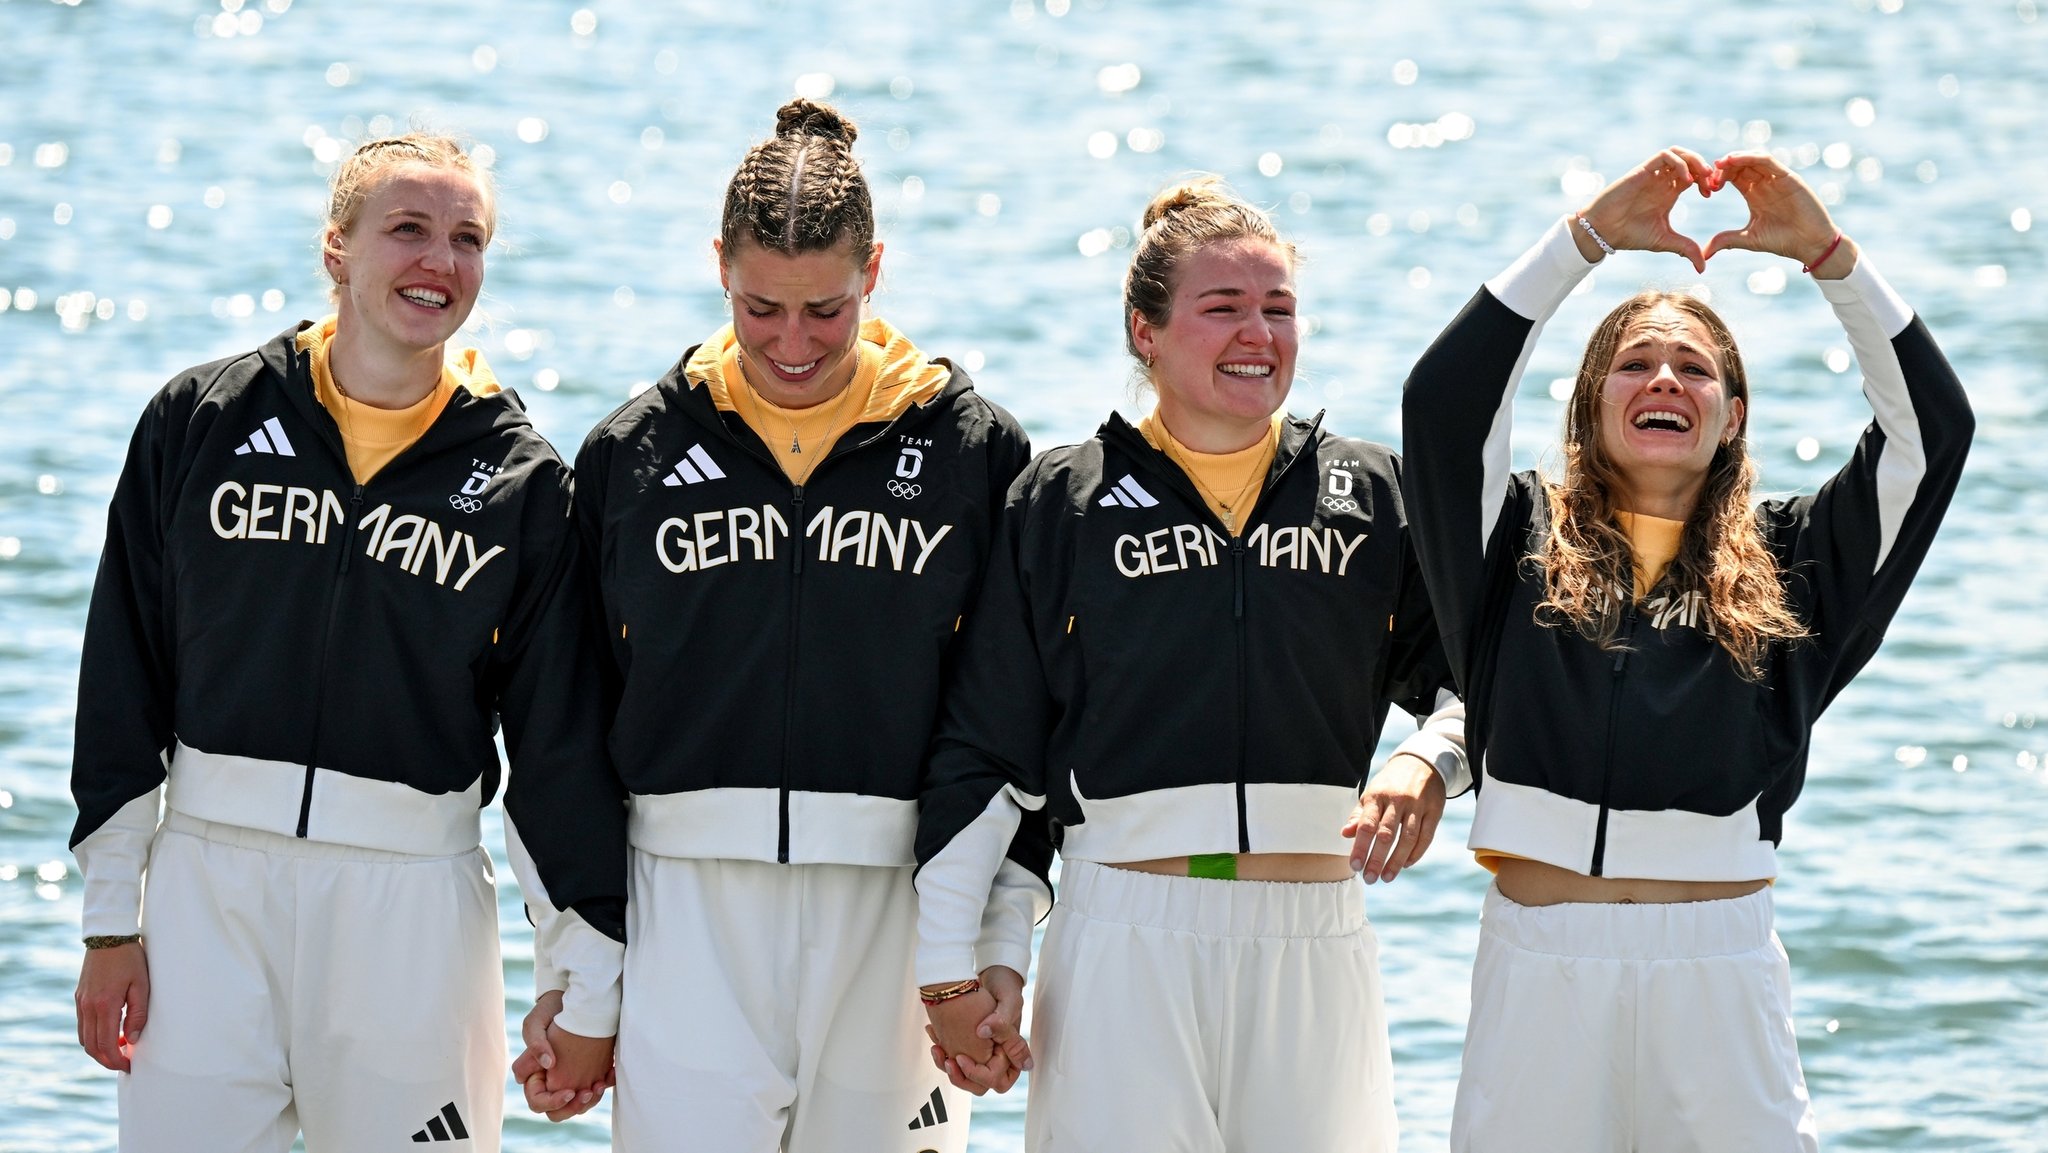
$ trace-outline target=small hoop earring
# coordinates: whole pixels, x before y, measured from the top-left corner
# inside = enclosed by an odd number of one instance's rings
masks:
[[[731,301],[731,295],[729,290],[725,290],[723,293],[723,296],[726,301]]]

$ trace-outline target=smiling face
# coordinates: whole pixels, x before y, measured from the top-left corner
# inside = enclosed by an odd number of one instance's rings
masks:
[[[829,248],[788,254],[771,250],[744,238],[732,247],[714,241],[720,260],[721,281],[732,299],[734,327],[746,380],[763,398],[783,408],[806,408],[836,397],[851,381],[857,367],[856,348],[862,316],[862,301],[877,283],[882,247],[878,242],[859,255],[848,239]]]
[[[1132,345],[1146,362],[1159,395],[1159,414],[1175,437],[1197,452],[1225,452],[1247,447],[1261,437],[1289,392],[1299,344],[1292,262],[1286,250],[1269,240],[1246,238],[1211,243],[1183,258],[1173,270],[1172,305],[1164,323],[1155,324],[1135,310],[1130,317]]]
[[[1640,313],[1623,328],[1599,384],[1597,429],[1600,451],[1630,490],[1640,498],[1656,492],[1697,494],[1718,450],[1741,433],[1745,415],[1743,398],[1731,394],[1717,340],[1707,324],[1666,300]]]
[[[364,198],[360,211],[346,232],[329,229],[324,260],[337,288],[338,327],[352,339],[386,347],[400,354],[438,348],[459,330],[476,302],[484,276],[484,252],[490,238],[488,197],[473,175],[457,169],[420,163],[393,167]]]

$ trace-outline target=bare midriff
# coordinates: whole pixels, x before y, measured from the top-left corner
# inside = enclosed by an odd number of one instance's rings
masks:
[[[1750,895],[1769,885],[1765,879],[1737,881],[1684,881],[1590,876],[1538,861],[1518,858],[1499,858],[1495,881],[1502,895],[1522,906],[1546,906],[1567,903],[1682,903],[1730,899]]]
[[[1303,882],[1326,882],[1347,880],[1354,875],[1347,856],[1334,854],[1304,853],[1251,853],[1236,855],[1236,880]],[[1161,875],[1189,876],[1190,860],[1186,855],[1137,861],[1107,863],[1110,867]]]

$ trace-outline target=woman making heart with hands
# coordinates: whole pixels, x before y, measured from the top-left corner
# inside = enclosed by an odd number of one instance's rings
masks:
[[[1486,902],[1451,1143],[1454,1150],[1815,1149],[1818,1137],[1793,1039],[1786,958],[1772,927],[1771,881],[1785,812],[1801,791],[1813,721],[1871,657],[1929,546],[1959,478],[1974,422],[1960,385],[1924,326],[1840,233],[1812,189],[1768,154],[1735,154],[1716,161],[1673,147],[1616,180],[1481,290],[1418,362],[1405,389],[1406,496],[1424,571],[1468,710],[1467,735],[1479,791],[1469,845],[1497,878]],[[1687,295],[1646,291],[1620,304],[1593,331],[1567,408],[1559,478],[1508,472],[1509,406],[1540,328],[1595,264],[1619,250],[1675,252],[1696,267],[1729,248],[1792,258],[1813,275],[1849,336],[1875,417],[1844,467],[1815,494],[1752,504],[1756,467],[1747,454],[1749,386],[1731,334],[1711,308]],[[1731,186],[1750,207],[1749,221],[1700,245],[1670,227],[1670,209],[1689,188],[1708,196]]]

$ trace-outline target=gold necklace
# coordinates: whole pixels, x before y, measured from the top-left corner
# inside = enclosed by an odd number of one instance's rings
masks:
[[[800,423],[787,416],[787,410],[768,400],[745,374],[743,357],[741,377],[743,382],[761,406],[779,416],[791,434],[790,455],[802,454],[801,433],[808,431],[812,419],[808,416]],[[858,376],[858,365],[854,374],[830,404],[826,414],[829,418],[825,426],[828,431],[832,428],[853,389],[854,381]],[[827,406],[813,406],[812,413]]]
[[[1178,441],[1161,420],[1160,427],[1165,432],[1168,454],[1205,496],[1223,511],[1222,518],[1228,531],[1235,533],[1237,529],[1235,508],[1262,478],[1265,462],[1263,452],[1256,457],[1244,481],[1235,491],[1231,499],[1227,501],[1203,481],[1200,474],[1185,457]]]

